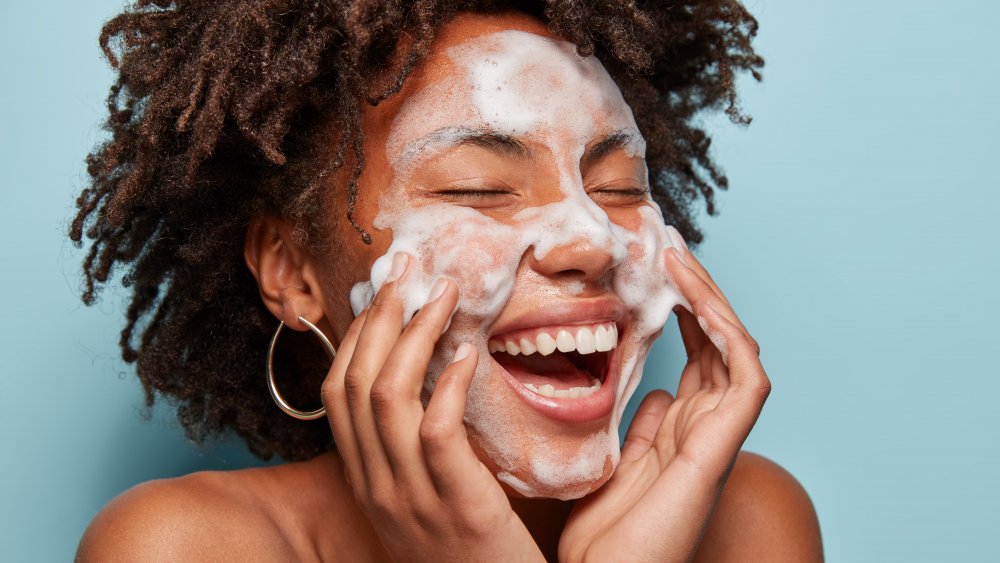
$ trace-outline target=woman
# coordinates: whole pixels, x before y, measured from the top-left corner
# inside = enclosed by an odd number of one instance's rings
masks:
[[[87,303],[117,264],[133,294],[122,342],[125,359],[135,362],[151,403],[156,390],[178,401],[180,420],[194,439],[230,427],[258,454],[302,461],[274,467],[190,476],[140,485],[112,502],[92,523],[80,544],[79,559],[445,560],[821,560],[818,529],[808,496],[788,474],[766,459],[738,452],[771,388],[753,340],[682,239],[700,240],[687,207],[700,194],[711,208],[712,187],[726,182],[707,155],[708,138],[691,123],[698,111],[725,103],[738,121],[732,73],[762,66],[750,45],[756,23],[736,2],[678,4],[654,10],[586,3],[327,3],[215,2],[144,3],[107,24],[101,39],[121,74],[110,99],[112,138],[89,159],[93,186],[81,195],[71,237],[95,240],[86,261]],[[625,402],[637,383],[647,351],[673,308],[689,358],[675,399],[661,391],[645,397],[621,447],[616,433]],[[291,337],[293,330],[331,344],[332,366],[310,341]],[[266,358],[270,396],[259,377]]]

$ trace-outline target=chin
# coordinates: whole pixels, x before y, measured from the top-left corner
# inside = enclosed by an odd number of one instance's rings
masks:
[[[570,500],[583,497],[597,490],[609,480],[619,460],[619,445],[617,434],[608,434],[602,430],[585,436],[549,435],[516,436],[511,434],[499,438],[494,434],[484,435],[470,425],[469,430],[470,442],[482,462],[495,476],[509,497]]]
[[[617,456],[607,455],[598,476],[569,478],[565,476],[552,480],[540,480],[538,475],[532,473],[524,472],[518,475],[500,470],[495,471],[497,478],[507,495],[512,498],[523,498],[573,500],[584,497],[597,490],[607,482],[613,473],[617,460]]]

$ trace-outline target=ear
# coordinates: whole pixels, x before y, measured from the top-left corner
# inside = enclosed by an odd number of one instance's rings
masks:
[[[298,320],[299,316],[316,324],[325,317],[324,300],[319,277],[307,248],[296,242],[293,236],[295,227],[283,219],[271,217],[261,217],[252,221],[248,228],[245,241],[244,256],[247,265],[257,281],[262,300],[274,316],[281,320],[290,328],[301,331],[308,329]]]

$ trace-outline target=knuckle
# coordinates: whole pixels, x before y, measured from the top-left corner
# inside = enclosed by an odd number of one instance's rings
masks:
[[[420,527],[424,529],[434,529],[442,516],[442,512],[440,508],[432,503],[417,501],[415,498],[414,501],[408,503],[413,518]]]
[[[386,517],[394,514],[398,511],[396,505],[398,496],[395,492],[382,487],[367,491],[365,498],[365,503],[377,516]]]
[[[361,373],[356,370],[350,370],[345,374],[343,386],[345,393],[348,399],[355,400],[364,394],[366,386],[366,379]]]
[[[761,377],[754,383],[753,390],[761,400],[766,400],[772,389],[772,384],[770,380],[766,375],[762,373]]]
[[[735,384],[736,388],[740,389],[740,393],[763,403],[771,393],[772,387],[771,380],[761,368],[760,370],[752,370],[758,373],[750,373],[746,379]]]
[[[343,386],[340,384],[333,378],[328,378],[322,383],[320,392],[323,405],[329,409],[329,406],[335,404],[342,395],[343,390]]]
[[[747,350],[752,350],[756,351],[757,347],[756,342],[748,333],[736,326],[737,327],[727,327],[731,329],[727,331],[732,341],[738,345],[745,348]]]
[[[419,437],[424,444],[432,449],[438,449],[448,442],[453,435],[454,431],[450,424],[443,420],[434,418],[427,416],[422,422],[419,429]]]
[[[390,410],[399,394],[396,382],[382,378],[375,382],[370,391],[370,399],[373,411],[377,414],[383,414]]]

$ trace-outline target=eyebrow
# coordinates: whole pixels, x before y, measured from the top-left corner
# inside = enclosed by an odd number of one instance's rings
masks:
[[[476,146],[506,157],[529,158],[534,154],[526,144],[511,136],[487,130],[476,129],[461,134],[455,141],[454,146],[469,145]]]
[[[437,129],[406,145],[395,161],[406,163],[411,163],[427,150],[436,152],[444,149],[467,145],[477,146],[504,157],[529,158],[533,156],[533,152],[528,145],[511,136],[480,127],[455,127],[451,126]]]
[[[410,161],[430,146],[445,146],[454,147],[466,145],[477,146],[504,157],[529,158],[534,157],[534,152],[527,144],[512,136],[485,128],[453,127],[444,127],[430,133],[406,146],[399,160]],[[637,142],[642,142],[641,133],[624,128],[609,134],[588,148],[581,159],[581,165],[588,165],[617,150],[622,150]]]
[[[586,152],[581,160],[581,164],[586,165],[598,160],[617,150],[622,150],[628,147],[635,139],[634,135],[626,131],[618,131],[610,134],[591,146]]]

